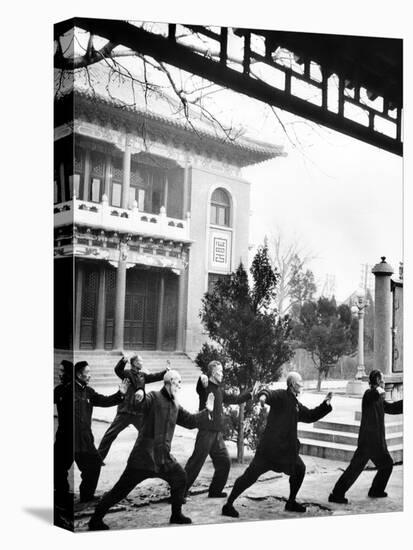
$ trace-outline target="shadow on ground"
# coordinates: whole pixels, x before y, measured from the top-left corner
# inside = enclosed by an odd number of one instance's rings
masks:
[[[25,508],[24,510],[26,513],[31,515],[51,525],[53,524],[53,509],[51,508]]]

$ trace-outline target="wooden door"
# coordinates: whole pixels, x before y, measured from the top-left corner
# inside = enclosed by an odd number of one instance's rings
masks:
[[[155,349],[156,345],[157,311],[158,296],[156,290],[157,274],[150,271],[146,271],[134,269],[130,269],[127,273],[125,309],[124,340],[125,349]]]
[[[97,266],[85,264],[83,273],[82,296],[81,315],[80,338],[80,349],[93,349],[95,346],[95,329],[96,323],[97,305],[99,278],[99,274]]]

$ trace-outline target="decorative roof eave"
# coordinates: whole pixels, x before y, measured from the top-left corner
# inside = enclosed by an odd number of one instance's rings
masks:
[[[56,117],[58,123],[67,122],[67,117],[73,117],[72,108],[76,117],[84,117],[88,120],[98,120],[103,124],[119,128],[120,122],[128,132],[140,135],[144,132],[149,138],[162,136],[163,141],[177,142],[184,149],[189,150],[206,151],[211,155],[218,158],[226,158],[231,163],[241,167],[263,162],[273,158],[286,156],[283,147],[244,138],[239,138],[233,142],[219,137],[212,132],[197,129],[194,124],[194,130],[181,122],[176,122],[171,118],[148,111],[129,106],[108,98],[82,91],[74,90],[76,92],[66,95],[57,102]],[[58,120],[63,116],[63,120]]]

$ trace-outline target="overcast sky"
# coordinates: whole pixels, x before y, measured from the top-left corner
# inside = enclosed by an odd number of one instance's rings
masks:
[[[361,264],[376,264],[384,254],[397,273],[399,263],[402,259],[402,159],[397,156],[334,132],[313,131],[309,139],[313,145],[301,149],[292,147],[288,140],[282,140],[288,154],[287,158],[280,158],[246,169],[243,174],[252,182],[251,242],[255,244],[262,242],[264,235],[281,231],[286,241],[296,240],[315,258],[310,265],[319,281],[323,282],[327,274],[335,275],[336,297],[344,301],[360,284]]]

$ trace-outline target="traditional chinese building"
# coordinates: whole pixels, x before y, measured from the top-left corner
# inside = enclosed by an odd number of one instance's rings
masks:
[[[176,122],[175,118],[135,106],[131,107],[104,93],[93,94],[75,86],[70,92],[61,95],[56,104],[55,119],[54,242],[55,270],[55,349],[94,350],[172,350],[196,352],[205,340],[199,317],[202,296],[214,281],[235,269],[241,261],[248,263],[250,195],[250,183],[241,177],[241,168],[283,155],[281,148],[243,138],[232,142],[223,140],[206,124]]]

